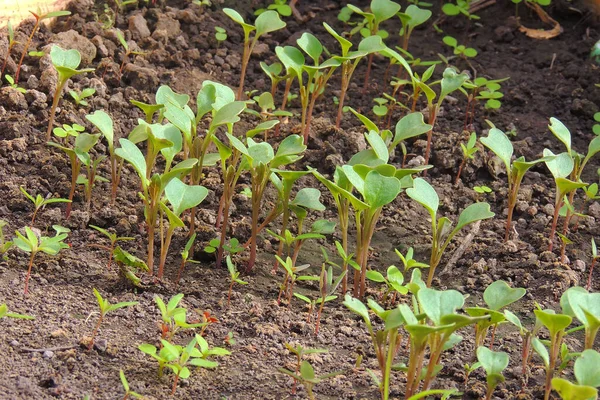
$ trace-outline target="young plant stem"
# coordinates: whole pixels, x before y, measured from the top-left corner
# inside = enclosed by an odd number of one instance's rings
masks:
[[[162,218],[161,220],[161,253],[159,266],[158,271],[158,276],[159,278],[163,276],[164,267],[166,263],[166,260],[168,252],[172,239],[175,229],[170,226],[169,225],[164,243],[162,239],[163,234],[162,223]]]
[[[374,53],[370,53],[368,59],[367,70],[365,74],[365,78],[362,93],[363,95],[366,94],[369,84],[370,74],[372,66],[373,59],[374,57]]]
[[[460,177],[462,173],[464,166],[466,165],[467,159],[466,157],[463,157],[463,159],[459,167],[455,180],[454,184],[457,186],[460,180]]]
[[[180,377],[181,370],[180,370],[175,377],[174,380],[173,384],[172,389],[171,395],[174,396],[176,391],[178,382]]]
[[[227,306],[229,309],[230,305],[230,302],[232,290],[233,286],[235,282],[232,278],[229,287],[227,301]]]
[[[90,350],[92,349],[94,344],[94,340],[99,330],[99,328],[103,320],[103,316],[102,313],[101,313],[96,324],[91,336],[90,341],[88,345],[88,350]]]
[[[32,41],[35,34],[39,28],[41,22],[41,18],[40,18],[34,14],[33,14],[36,20],[36,22],[28,39],[26,43],[21,56],[18,64],[17,67],[15,75],[15,83],[18,83],[20,74],[20,71],[25,57],[28,52],[28,48],[30,47]]]
[[[3,63],[0,74],[0,77],[3,77],[7,64],[8,58],[9,60],[10,54],[12,49],[16,43],[13,40],[13,42],[9,44],[7,51],[6,56]],[[14,83],[18,83],[16,79]]]
[[[554,373],[557,358],[559,354],[560,350],[560,345],[562,338],[563,333],[559,332],[551,337],[550,352],[549,362],[546,371],[545,389],[544,400],[549,400],[551,391],[551,383]]]
[[[55,92],[52,104],[50,111],[48,126],[46,134],[46,141],[50,140],[54,122],[55,118],[56,109],[58,105],[59,99],[60,101],[60,96],[66,84],[67,80],[63,81],[59,81]]]
[[[507,206],[508,210],[507,218],[505,228],[505,232],[504,243],[508,242],[510,235],[510,231],[512,224],[512,220],[514,211],[517,201],[518,197],[518,193],[524,174],[518,174],[515,176],[509,176],[509,189],[508,187],[509,193],[508,202]]]
[[[25,281],[24,295],[27,295],[28,293],[28,287],[29,281],[31,274],[33,263],[34,258],[36,254],[36,252],[32,251],[30,257],[29,263],[28,266],[28,270]]]
[[[66,204],[65,216],[67,220],[70,216],[72,208],[72,203],[74,196],[76,188],[77,182],[77,178],[80,172],[81,164],[79,160],[76,155],[72,155],[74,156],[70,156],[71,160],[72,169],[71,186],[68,198],[71,201]]]
[[[343,113],[344,102],[347,95],[347,91],[349,87],[351,78],[358,64],[359,59],[351,63],[348,61],[342,63],[341,70],[341,90],[338,107],[336,119],[336,129],[340,129],[341,121]]]
[[[596,262],[596,258],[593,258],[591,264],[586,287],[588,291],[591,290],[592,276],[593,270]]]
[[[361,299],[363,298],[366,290],[366,273],[369,248],[371,240],[381,209],[378,209],[374,211],[368,210],[356,213],[357,245],[357,261],[361,267],[360,272],[355,270],[354,281],[354,297]],[[364,218],[361,223],[361,217]]]
[[[555,203],[555,207],[552,224],[550,233],[549,238],[550,241],[548,249],[551,252],[553,249],[553,245],[555,233],[556,231],[559,214],[559,212],[563,202],[564,193],[561,193],[557,188],[557,198]]]
[[[437,116],[437,110],[438,106],[431,104],[429,107],[429,121],[428,121],[432,128],[427,134],[427,143],[425,155],[425,160],[424,164],[427,165],[429,161],[431,149],[431,145],[433,133],[433,129],[434,129]],[[423,175],[427,176],[427,170],[423,170]]]

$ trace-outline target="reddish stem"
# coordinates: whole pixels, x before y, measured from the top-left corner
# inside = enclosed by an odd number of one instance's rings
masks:
[[[592,289],[591,288],[592,275],[596,260],[596,258],[593,258],[590,267],[590,269],[588,277],[587,285],[586,287],[588,291]]]
[[[25,282],[24,295],[27,295],[28,293],[28,287],[29,281],[31,274],[33,263],[33,262],[36,252],[31,252],[30,261],[29,260],[28,270]]]
[[[38,29],[39,29],[40,21],[39,17],[34,14],[34,16],[36,19],[36,23],[33,28],[31,33],[27,41],[20,59],[18,64],[15,76],[15,83],[18,83],[20,74],[21,67],[23,63],[25,55],[27,54],[28,49],[30,46],[34,36]]]

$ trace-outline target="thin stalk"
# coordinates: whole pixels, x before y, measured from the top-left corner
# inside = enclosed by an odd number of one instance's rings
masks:
[[[19,61],[16,72],[15,77],[15,83],[18,83],[21,67],[23,63],[25,56],[26,55],[35,34],[39,28],[41,20],[41,19],[34,15],[36,22],[28,39],[23,50],[23,52]]]
[[[176,391],[178,382],[180,377],[181,370],[180,370],[175,377],[174,380],[173,384],[172,389],[171,395],[174,396]]]
[[[393,361],[395,354],[396,341],[398,336],[398,329],[392,329],[389,334],[389,341],[387,354],[387,358],[383,372],[383,400],[388,400],[389,396],[390,378]]]
[[[427,165],[429,161],[431,149],[433,130],[434,129],[437,116],[437,111],[438,105],[431,104],[429,112],[429,124],[433,127],[427,134],[427,143],[425,157],[425,165]],[[427,176],[427,169],[422,173]]]
[[[459,167],[455,180],[454,184],[457,185],[458,185],[464,166],[466,165],[467,159],[466,157],[463,157],[463,159]]]
[[[545,389],[544,400],[549,400],[551,391],[551,382],[553,377],[553,373],[560,348],[560,342],[562,338],[561,332],[556,335],[553,335],[551,339],[550,354],[549,363],[547,367],[546,372]]]
[[[172,239],[174,232],[174,228],[172,229],[170,225],[167,231],[166,239],[164,241],[164,246],[161,247],[161,254],[159,267],[158,272],[158,279],[162,278],[168,252]],[[161,237],[162,235],[162,228],[161,230]],[[162,226],[162,222],[161,220],[161,224]]]
[[[72,208],[72,203],[74,196],[76,188],[77,183],[77,179],[80,170],[81,164],[77,157],[78,156],[74,156],[69,158],[71,158],[72,172],[71,183],[71,187],[68,198],[71,201],[66,205],[65,218],[69,219]]]
[[[235,282],[232,278],[229,287],[227,301],[227,306],[229,309],[230,305],[230,300],[233,286]]]
[[[4,76],[4,72],[7,65],[7,62],[10,56],[11,51],[15,44],[14,40],[13,42],[9,44],[7,51],[7,53],[2,66],[0,74],[0,78]],[[15,83],[17,83],[17,82],[15,79]]]
[[[29,281],[31,274],[33,263],[34,258],[37,252],[36,251],[32,251],[30,257],[29,263],[28,266],[28,270],[25,281],[24,295],[27,295],[28,293],[28,287]]]
[[[553,245],[555,233],[556,231],[559,214],[560,209],[562,205],[563,201],[564,194],[560,192],[559,193],[557,188],[557,198],[555,203],[555,207],[552,224],[550,233],[549,237],[550,241],[548,249],[551,252],[553,249]]]
[[[362,93],[363,95],[366,94],[369,83],[371,69],[374,56],[374,53],[370,53],[368,59],[367,70],[365,74],[365,78]]]
[[[99,317],[91,336],[90,342],[88,345],[88,350],[91,350],[94,344],[94,340],[99,330],[99,328],[103,320],[103,315],[104,314],[100,313]]]
[[[46,134],[46,141],[50,140],[54,122],[55,118],[56,109],[62,92],[67,81],[67,80],[63,81],[59,81],[55,92],[52,104],[50,111],[48,126]],[[15,79],[16,83],[18,79]]]
[[[593,270],[596,262],[596,258],[593,258],[591,264],[586,287],[588,291],[591,289],[591,285],[592,277]]]
[[[510,231],[512,224],[512,220],[515,207],[517,202],[518,193],[524,174],[517,174],[514,178],[514,182],[512,181],[513,177],[511,175],[509,178],[509,184],[508,213],[505,228],[505,236],[504,240],[505,244],[509,239]]]

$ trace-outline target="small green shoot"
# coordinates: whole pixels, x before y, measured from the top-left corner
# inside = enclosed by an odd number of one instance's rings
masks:
[[[334,377],[343,373],[343,371],[338,371],[318,376],[315,373],[314,369],[311,364],[307,361],[303,361],[301,364],[299,374],[280,367],[279,371],[294,378],[294,380],[302,383],[305,388],[307,392],[308,398],[311,400],[315,400],[315,396],[313,392],[314,386],[318,384],[327,379]]]
[[[215,27],[215,38],[217,41],[217,47],[219,47],[221,43],[225,41],[228,37],[226,29],[222,27],[216,26]]]
[[[114,304],[111,304],[108,299],[104,299],[97,289],[93,288],[93,292],[97,300],[99,308],[99,317],[89,340],[88,346],[88,350],[91,350],[94,344],[94,340],[99,330],[100,326],[107,314],[112,312],[118,309],[137,305],[140,302],[122,302]]]
[[[509,355],[504,352],[496,352],[482,346],[477,348],[477,359],[486,372],[487,390],[485,400],[490,400],[494,391],[498,384],[504,382],[505,379],[502,373],[505,370],[509,363]]]
[[[207,325],[207,323],[195,323],[191,324],[186,321],[187,317],[187,309],[183,307],[177,307],[185,295],[181,293],[172,297],[166,305],[162,299],[157,294],[154,299],[161,313],[161,339],[172,340],[175,334],[181,329],[190,329],[201,328]]]
[[[457,55],[464,59],[476,57],[478,53],[476,49],[460,44],[458,42],[454,37],[450,36],[445,36],[443,39],[443,43],[452,48],[455,56]]]
[[[240,279],[239,280],[240,272],[236,268],[232,261],[230,256],[227,256],[226,259],[227,268],[230,275],[230,283],[228,293],[227,303],[227,307],[230,307],[230,302],[232,290],[235,283],[242,285],[246,285],[249,283]]]
[[[109,252],[109,255],[107,265],[107,269],[110,270],[111,268],[111,264],[114,254],[116,243],[120,241],[129,241],[135,239],[132,237],[120,237],[115,233],[111,232],[107,230],[94,225],[89,226],[102,234],[108,238],[110,242],[110,246],[98,245],[91,245],[91,246],[103,249]]]
[[[7,74],[6,73],[5,78],[6,80],[11,88],[12,88],[23,94],[24,94],[28,91],[27,90],[23,88],[18,86],[13,77]]]
[[[474,159],[475,153],[479,150],[476,146],[477,142],[477,136],[475,132],[472,132],[470,135],[468,140],[466,144],[461,142],[460,144],[463,156],[463,158],[458,170],[457,175],[455,179],[455,185],[458,185],[463,169],[468,161]]]
[[[55,198],[47,197],[45,198],[38,193],[35,198],[25,190],[24,186],[20,186],[20,190],[25,196],[28,199],[33,203],[34,207],[34,211],[32,215],[31,223],[32,227],[34,225],[36,216],[39,211],[43,209],[46,205],[50,204],[59,203],[70,203],[71,201],[67,199],[59,198]]]
[[[94,71],[94,69],[77,69],[81,62],[81,55],[76,49],[64,50],[55,44],[50,51],[51,62],[58,73],[58,83],[54,95],[50,113],[50,117],[46,134],[46,141],[50,141],[51,133],[53,128],[56,110],[63,90],[67,82],[71,77],[79,74],[83,74]],[[69,16],[70,12],[65,12],[69,14],[60,14]]]
[[[75,102],[75,103],[78,107],[80,105],[85,107],[89,106],[89,104],[85,99],[90,97],[94,95],[96,93],[96,89],[92,88],[86,88],[80,92],[75,91],[73,90],[69,91],[69,95],[72,97]]]
[[[40,252],[51,255],[57,255],[61,249],[62,250],[70,247],[64,241],[67,237],[70,230],[58,225],[53,225],[53,229],[56,231],[55,236],[49,237],[39,235],[30,227],[25,227],[25,236],[18,231],[15,232],[17,237],[14,240],[14,245],[24,252],[30,253],[30,258],[28,266],[28,270],[25,281],[24,295],[28,295],[28,286],[35,256]]]
[[[10,312],[8,310],[8,306],[5,304],[0,304],[0,319],[6,317],[10,318],[19,319],[33,320],[36,318],[35,317],[27,315]]]
[[[123,400],[126,400],[130,398],[140,399],[144,398],[142,397],[144,396],[130,389],[130,387],[126,377],[122,369],[121,369],[119,374],[122,385],[125,392],[125,396],[124,396]]]

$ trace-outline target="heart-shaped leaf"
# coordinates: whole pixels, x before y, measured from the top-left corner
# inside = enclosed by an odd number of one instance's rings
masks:
[[[204,187],[199,185],[188,185],[184,183],[178,178],[174,178],[165,186],[165,195],[170,204],[172,205],[174,214],[178,216],[185,210],[193,208],[202,202],[208,194],[208,190]]]
[[[417,294],[417,298],[421,307],[422,311],[426,314],[429,319],[433,321],[435,325],[441,325],[441,319],[445,316],[455,314],[456,310],[462,307],[464,303],[464,297],[460,292],[453,290],[440,291],[429,288],[421,288]]]
[[[522,288],[511,288],[505,281],[499,280],[489,285],[484,292],[483,299],[490,309],[497,311],[506,306],[515,302],[524,296],[526,292],[526,290]]]

